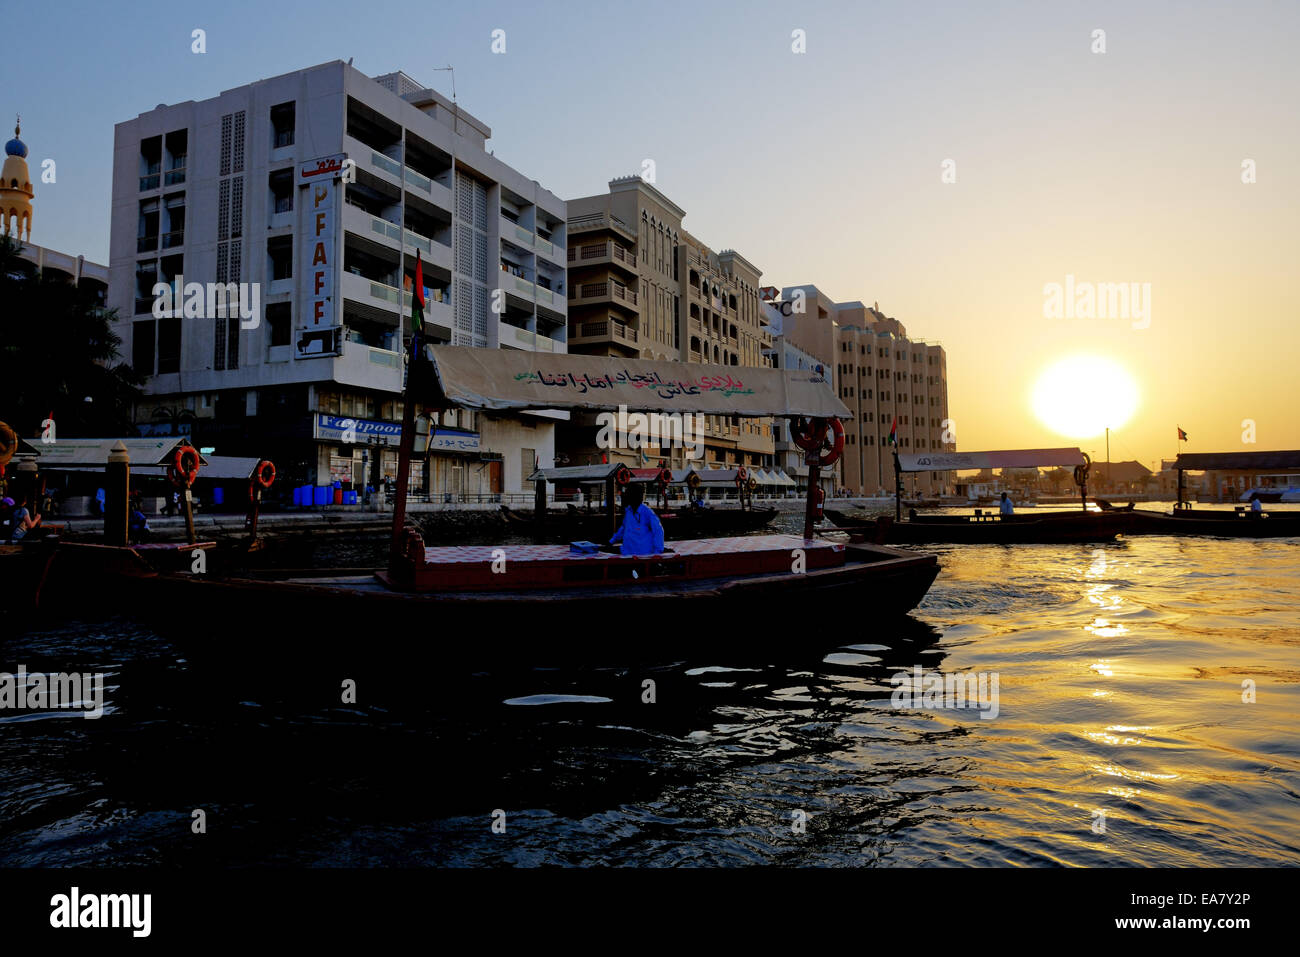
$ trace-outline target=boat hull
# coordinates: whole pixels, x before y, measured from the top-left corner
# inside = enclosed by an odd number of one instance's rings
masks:
[[[667,539],[695,539],[747,533],[767,528],[779,513],[773,508],[759,509],[718,508],[705,510],[683,510],[658,512]],[[541,540],[568,542],[582,540],[600,542],[607,541],[613,533],[609,516],[599,513],[574,512],[569,514],[549,514],[540,521],[529,515],[503,507],[502,514],[508,527],[519,534]]]

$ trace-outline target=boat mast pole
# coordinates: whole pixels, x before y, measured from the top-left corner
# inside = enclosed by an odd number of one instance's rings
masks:
[[[895,487],[896,521],[901,521],[901,508],[902,478],[901,467],[898,456],[897,448],[895,447],[893,451],[893,464],[895,475]]]
[[[396,563],[403,552],[403,541],[410,468],[413,451],[415,426],[415,405],[412,394],[411,383],[417,362],[421,360],[418,331],[413,331],[412,349],[408,360],[406,379],[403,389],[403,410],[401,435],[399,445],[399,457],[390,548],[390,571],[394,571]]]

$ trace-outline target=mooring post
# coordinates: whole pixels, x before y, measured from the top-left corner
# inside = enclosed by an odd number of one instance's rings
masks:
[[[128,546],[130,481],[129,476],[130,457],[123,442],[119,440],[111,447],[107,460],[105,479],[104,539],[107,545],[123,547]]]

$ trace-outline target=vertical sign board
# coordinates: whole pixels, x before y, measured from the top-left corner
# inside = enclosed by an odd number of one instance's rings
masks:
[[[342,176],[347,156],[341,153],[301,163],[298,171],[301,217],[299,264],[299,316],[297,325],[300,333],[294,354],[305,358],[314,355],[333,354],[338,346],[333,330],[337,324],[332,302],[335,275],[338,179]]]

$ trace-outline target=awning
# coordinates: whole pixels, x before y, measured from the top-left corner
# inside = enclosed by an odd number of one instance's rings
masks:
[[[39,454],[39,466],[42,470],[90,466],[101,469],[106,465],[108,456],[114,445],[120,441],[124,444],[132,466],[166,465],[171,462],[178,446],[191,444],[183,437],[175,437],[107,439],[67,439],[61,437],[51,444],[34,444]],[[201,465],[208,466],[208,459],[200,455]]]
[[[604,463],[595,465],[543,468],[537,469],[524,481],[535,482],[543,479],[556,484],[574,484],[586,482],[603,482],[620,467],[618,463]]]
[[[776,483],[773,483],[779,486],[793,487],[798,484],[782,469],[775,474]]]
[[[1300,450],[1280,451],[1249,451],[1214,453],[1182,453],[1177,456],[1175,468],[1186,470],[1241,470],[1245,471],[1267,469],[1300,469]]]
[[[422,402],[433,407],[461,407],[490,410],[557,409],[615,410],[622,406],[633,412],[669,412],[748,416],[791,416],[851,418],[851,413],[835,394],[826,378],[811,370],[774,369],[561,354],[451,346],[427,346],[426,353],[432,360],[431,367],[419,362],[412,369],[412,390]]]
[[[909,472],[980,469],[1029,468],[1060,466],[1075,466],[1084,464],[1083,452],[1077,448],[1070,448],[984,451],[980,452],[950,452],[898,455],[901,472]]]

